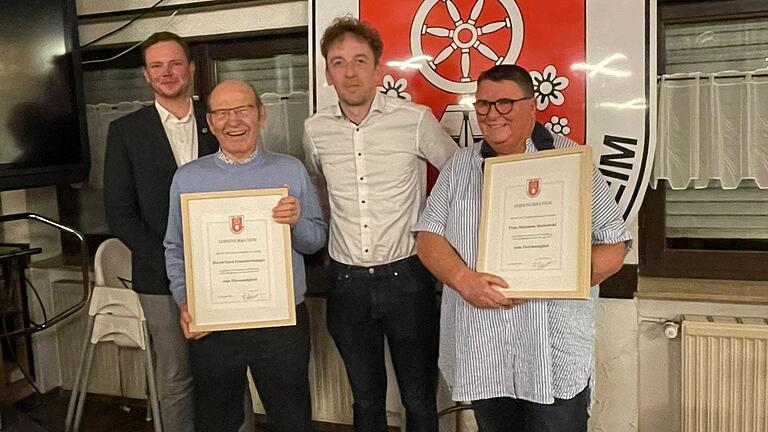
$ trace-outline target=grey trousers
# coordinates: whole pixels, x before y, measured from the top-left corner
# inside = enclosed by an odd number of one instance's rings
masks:
[[[179,309],[172,297],[168,295],[157,295],[139,294],[139,298],[145,313],[147,325],[149,330],[155,364],[155,373],[163,428],[164,432],[193,432],[194,426],[193,408],[194,404],[192,375],[190,368],[187,346],[187,342],[183,335],[179,321]]]

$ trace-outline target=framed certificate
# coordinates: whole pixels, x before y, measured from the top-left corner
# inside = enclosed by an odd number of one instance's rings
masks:
[[[287,188],[182,194],[181,199],[187,298],[187,306],[191,317],[190,330],[196,332],[295,325],[295,314],[290,233],[289,225],[275,223],[272,218],[272,210],[281,198],[287,196]]]
[[[591,270],[591,183],[592,173],[591,150],[587,145],[569,148],[485,159],[479,246],[477,270],[503,277],[510,287],[499,290],[508,297],[523,298],[587,298],[589,294]]]

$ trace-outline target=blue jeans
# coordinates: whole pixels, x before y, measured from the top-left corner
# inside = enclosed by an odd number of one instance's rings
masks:
[[[540,404],[524,400],[506,397],[478,400],[471,402],[478,426],[478,432],[586,432],[588,419],[587,409],[590,402],[590,389],[587,387],[571,399],[555,399],[554,404]]]
[[[331,266],[334,279],[329,290],[327,305],[327,325],[344,362],[354,398],[354,428],[360,432],[386,432],[386,375],[384,355],[384,337],[387,339],[403,405],[406,410],[406,423],[408,432],[438,432],[436,400],[438,316],[435,293],[435,279],[417,258],[413,256],[390,264],[372,267],[358,267],[332,262]]]
[[[270,432],[311,432],[312,428],[308,370],[310,343],[308,311],[303,303],[295,307],[297,324],[293,326],[214,332],[200,339],[188,342],[195,388],[195,432],[237,432],[244,419],[243,401],[246,382],[246,370],[249,366],[265,410]]]

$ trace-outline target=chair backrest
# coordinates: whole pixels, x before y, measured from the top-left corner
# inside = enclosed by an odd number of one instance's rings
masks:
[[[94,268],[95,274],[95,284],[101,286],[106,286],[118,288],[125,287],[130,288],[130,282],[132,278],[131,253],[129,249],[117,238],[111,238],[101,243],[96,252]]]

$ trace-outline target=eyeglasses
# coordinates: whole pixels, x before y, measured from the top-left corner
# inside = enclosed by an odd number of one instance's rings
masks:
[[[228,119],[230,113],[234,114],[235,118],[240,119],[245,117],[251,113],[255,106],[251,104],[230,108],[226,108],[214,110],[210,111],[210,114],[213,119],[217,121]]]
[[[494,101],[483,100],[481,99],[474,102],[474,106],[477,114],[481,115],[485,115],[489,113],[491,107],[495,107],[497,112],[502,115],[508,114],[513,108],[515,103],[525,100],[531,99],[531,97],[518,98],[520,99],[501,98]]]

